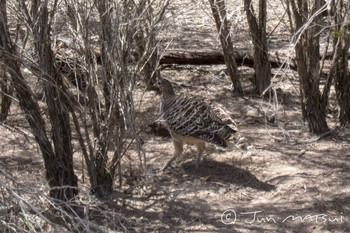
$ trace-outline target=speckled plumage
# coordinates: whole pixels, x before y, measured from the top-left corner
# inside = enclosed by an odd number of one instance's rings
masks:
[[[175,154],[171,160],[162,168],[162,170],[169,166],[173,160],[181,154],[183,145],[185,143],[195,144],[197,147],[199,152],[196,165],[198,168],[198,164],[203,151],[205,147],[205,141],[223,147],[227,147],[229,141],[234,135],[238,131],[235,123],[229,115],[224,110],[217,106],[212,106],[207,104],[199,97],[190,97],[175,95],[171,83],[165,79],[161,79],[162,95],[160,110],[161,112],[161,117],[167,126],[172,137],[175,147]]]

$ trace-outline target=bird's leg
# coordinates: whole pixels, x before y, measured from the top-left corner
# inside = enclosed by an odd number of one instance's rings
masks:
[[[199,166],[199,162],[200,164],[201,157],[205,148],[205,142],[201,142],[201,143],[196,144],[198,150],[198,154],[195,164],[196,168],[200,167]]]
[[[173,140],[174,148],[175,148],[175,152],[173,156],[160,170],[161,171],[165,170],[168,166],[170,166],[173,161],[179,156],[180,156],[183,150],[183,144],[182,142],[177,140]]]

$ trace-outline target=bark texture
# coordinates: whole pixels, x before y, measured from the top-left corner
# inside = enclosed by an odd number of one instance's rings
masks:
[[[244,0],[244,5],[247,16],[248,23],[252,40],[254,47],[254,59],[255,81],[255,86],[257,91],[260,95],[270,86],[271,80],[271,65],[269,61],[269,57],[268,53],[266,31],[266,20],[267,16],[266,7],[267,0],[259,0],[259,13],[258,17],[255,15],[253,6],[251,0]]]
[[[326,120],[326,115],[327,103],[326,99],[322,97],[320,90],[320,44],[319,40],[320,36],[319,32],[321,27],[317,23],[319,19],[319,15],[313,19],[313,25],[304,30],[303,28],[309,20],[322,5],[320,0],[306,1],[294,1],[290,1],[295,23],[295,31],[299,33],[297,36],[298,40],[295,48],[298,67],[298,72],[301,96],[301,105],[303,118],[308,124],[310,131],[317,134],[321,134],[327,132],[329,130]]]
[[[212,11],[213,16],[215,21],[221,44],[223,51],[224,59],[230,78],[234,88],[234,92],[240,95],[244,94],[240,79],[240,75],[237,67],[235,55],[230,33],[230,27],[229,22],[227,18],[227,13],[225,3],[223,0],[209,0]]]

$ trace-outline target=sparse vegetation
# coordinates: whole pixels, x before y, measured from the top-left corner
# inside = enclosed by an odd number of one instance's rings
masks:
[[[315,0],[245,1],[109,0],[95,1],[85,0],[43,1],[0,0],[0,232],[165,232],[170,231],[265,232],[348,232],[350,224],[349,168],[350,162],[349,104],[350,88],[348,62],[349,37],[347,32],[349,4],[346,0],[329,1]],[[170,138],[159,121],[159,96],[154,90],[160,76],[172,81],[176,93],[199,96],[205,101],[223,106],[236,122],[241,136],[245,137],[249,145],[243,150],[239,148],[222,149],[209,145],[198,169],[188,161],[195,159],[196,149],[185,145],[179,164],[160,173],[156,172],[171,157],[173,150]],[[209,63],[221,53],[224,61]]]

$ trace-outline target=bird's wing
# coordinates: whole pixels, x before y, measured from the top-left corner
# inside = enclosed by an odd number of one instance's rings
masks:
[[[227,135],[236,132],[235,124],[229,116],[223,114],[223,111],[218,108],[213,108],[199,98],[190,98],[179,96],[166,103],[167,107],[165,112],[163,112],[163,117],[171,131],[184,136],[192,136],[224,147],[228,146],[225,142]]]
[[[217,105],[211,105],[210,117],[216,121],[220,122],[228,126],[229,127],[234,131],[238,132],[237,125],[233,119],[229,116],[229,114],[220,107]]]

